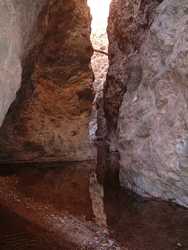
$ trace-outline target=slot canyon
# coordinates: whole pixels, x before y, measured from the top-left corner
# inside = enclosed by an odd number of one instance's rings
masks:
[[[0,250],[179,250],[188,250],[188,20],[188,0],[0,0]]]

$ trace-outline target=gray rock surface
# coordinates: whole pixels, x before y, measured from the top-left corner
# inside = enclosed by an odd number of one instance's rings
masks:
[[[1,125],[10,105],[14,100],[16,96],[16,93],[20,87],[21,83],[22,67],[22,60],[31,46],[29,40],[31,32],[34,37],[34,25],[42,6],[45,2],[45,0],[37,1],[39,0],[26,0],[28,1],[20,0],[2,0],[0,3],[0,90],[0,125]]]
[[[111,150],[117,150],[120,155],[120,179],[121,185],[129,188],[144,196],[161,198],[167,200],[173,201],[181,205],[188,207],[188,116],[187,112],[188,102],[188,87],[187,89],[188,76],[187,72],[188,66],[188,0],[182,0],[178,1],[174,0],[154,1],[150,5],[149,1],[114,1],[114,5],[121,7],[114,16],[114,11],[111,11],[111,23],[119,19],[119,25],[112,29],[113,34],[109,33],[110,37],[114,40],[113,45],[110,50],[111,56],[111,64],[108,75],[105,100],[106,104],[106,117],[109,124],[113,117],[116,121],[112,125],[108,127],[108,134]],[[121,90],[116,94],[111,90],[117,86]],[[141,32],[140,37],[136,38],[134,31]],[[111,111],[114,106],[116,107],[115,112]],[[117,32],[119,27],[121,32]],[[123,98],[119,101],[119,97]]]

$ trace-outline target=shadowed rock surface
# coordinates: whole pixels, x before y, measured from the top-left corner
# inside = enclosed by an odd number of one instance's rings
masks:
[[[29,52],[22,62],[22,85],[18,93],[15,101],[12,105],[0,130],[0,160],[9,161],[33,161],[86,160],[94,157],[88,134],[89,134],[88,127],[93,97],[91,86],[93,75],[90,65],[90,60],[92,53],[92,48],[90,40],[90,14],[86,2],[82,0],[68,0],[62,1],[51,0],[45,1],[45,5],[40,12],[39,18],[35,13],[33,18],[35,22],[36,35],[28,31],[30,48]],[[20,1],[18,11],[27,16],[29,5]],[[24,31],[28,29],[24,22],[17,25],[20,29],[21,35],[25,35]],[[21,75],[20,71],[18,81],[20,81]]]
[[[120,168],[120,179],[121,185],[129,188],[144,196],[160,198],[173,201],[188,208],[188,175],[187,168],[188,164],[187,137],[188,118],[187,113],[187,97],[188,93],[187,86],[187,55],[187,46],[188,34],[187,30],[188,14],[188,4],[187,0],[141,1],[118,0],[112,2],[108,29],[110,46],[109,50],[110,58],[110,65],[104,92],[104,108],[107,125],[107,136],[104,144],[107,149],[107,158],[111,158],[116,169]],[[116,155],[114,164],[113,154]]]
[[[21,85],[22,71],[22,63],[23,59],[27,56],[29,49],[35,44],[36,34],[36,21],[39,15],[41,8],[45,4],[46,0],[32,0],[34,1],[28,0],[26,5],[24,0],[2,0],[0,3],[0,59],[0,101],[0,125],[1,125],[10,105],[14,100],[17,92]],[[32,32],[32,40],[30,40],[31,36]]]

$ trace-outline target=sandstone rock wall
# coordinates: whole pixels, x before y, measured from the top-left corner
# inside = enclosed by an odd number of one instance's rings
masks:
[[[29,39],[29,35],[32,31],[34,38],[34,28],[35,22],[38,16],[41,9],[45,2],[45,0],[38,1],[36,0],[28,0],[26,5],[26,1],[22,0],[2,0],[0,3],[0,125],[1,125],[10,105],[14,101],[17,91],[20,87],[21,83],[22,67],[21,65],[23,56],[26,55],[28,50],[30,46]]]
[[[115,162],[120,168],[120,181],[121,185],[129,188],[144,196],[160,198],[173,201],[181,205],[188,207],[188,119],[187,111],[188,103],[187,73],[188,65],[188,0],[166,0],[162,1],[136,0],[116,0],[112,1],[108,32],[110,41],[110,66],[104,94],[104,107],[107,124],[107,132],[106,143],[110,152],[109,157],[114,152],[118,152],[120,160]]]
[[[16,62],[14,64],[19,65],[19,72],[14,76],[15,80],[19,77],[16,87],[13,92],[14,96],[16,91],[20,85],[20,79],[22,82],[21,88],[17,94],[16,100],[12,105],[0,130],[0,161],[65,161],[87,160],[93,158],[93,154],[88,135],[88,125],[93,97],[91,87],[93,75],[90,65],[90,60],[92,53],[92,47],[90,41],[90,15],[86,0],[48,0],[41,10],[38,5],[40,1],[12,1],[20,14],[20,25],[18,25],[21,34],[24,38],[24,42],[19,46],[23,50],[29,46],[28,52],[22,61],[22,66]],[[26,19],[29,23],[34,24],[35,32],[31,32],[26,25]],[[40,14],[38,17],[29,10],[35,7]],[[27,36],[29,43],[25,42]],[[21,71],[23,71],[22,76],[22,81],[21,78]],[[14,49],[11,55],[15,53]],[[26,18],[31,15],[30,19]],[[20,2],[20,6],[16,4]]]

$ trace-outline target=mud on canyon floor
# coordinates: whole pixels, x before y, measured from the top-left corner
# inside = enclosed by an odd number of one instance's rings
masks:
[[[95,162],[85,162],[81,163],[70,163],[38,164],[7,166],[1,166],[0,175],[0,250],[25,250],[30,249],[41,250],[46,249],[52,250],[103,249],[158,250],[165,250],[188,249],[188,210],[166,202],[158,201],[145,200],[130,192],[119,187],[112,187],[108,184],[101,186],[97,181],[95,174]]]

